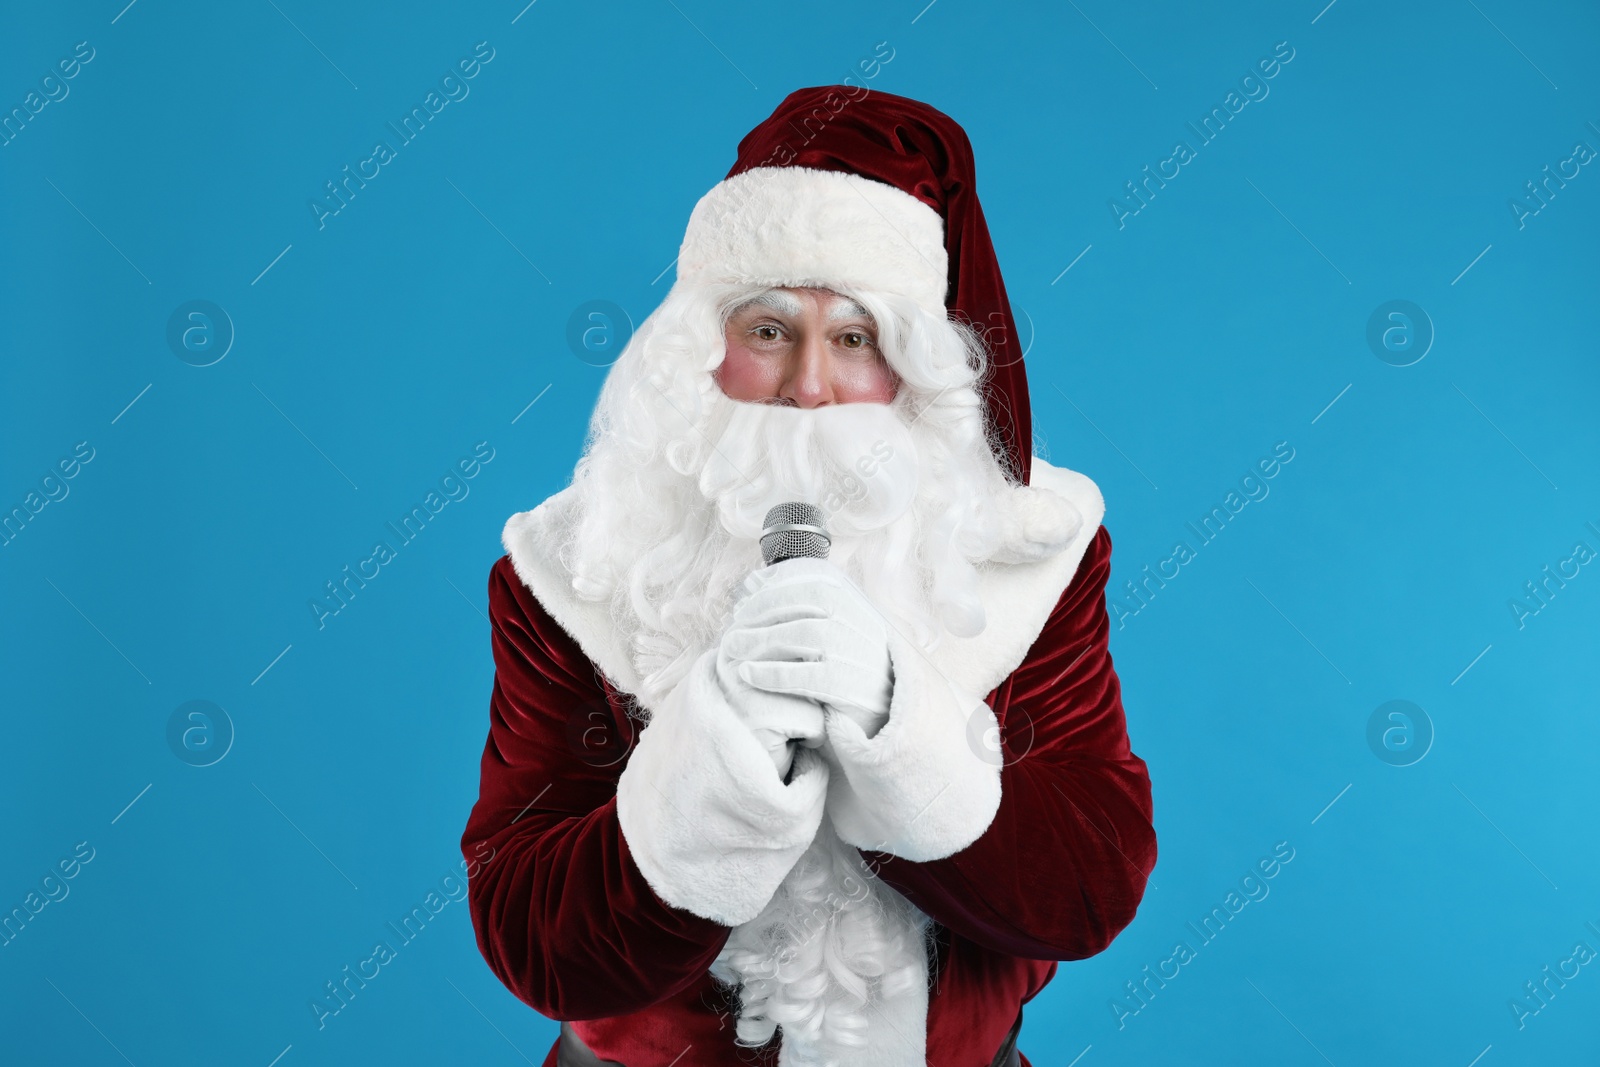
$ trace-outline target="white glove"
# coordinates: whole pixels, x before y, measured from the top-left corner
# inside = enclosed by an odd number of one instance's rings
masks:
[[[807,748],[817,748],[825,738],[825,715],[823,709],[806,694],[788,694],[757,687],[747,674],[752,668],[760,665],[764,654],[760,636],[771,628],[760,625],[760,614],[764,609],[759,603],[753,613],[747,610],[748,598],[732,612],[716,653],[716,678],[727,701],[769,755],[780,780],[787,781],[795,750],[794,740]],[[758,587],[747,580],[746,591]]]
[[[757,741],[717,679],[715,648],[704,653],[651,717],[618,780],[616,806],[618,822],[631,854],[653,890],[667,903],[728,926],[738,926],[758,915],[814,838],[824,813],[830,769],[822,755],[806,747],[795,755],[792,780],[786,785],[774,771],[763,744]],[[807,713],[822,716],[817,706],[796,697],[763,694],[773,721],[802,721]],[[778,704],[792,705],[787,714]]]
[[[719,673],[729,685],[733,679],[759,692],[804,698],[851,719],[868,739],[875,736],[887,721],[894,687],[886,624],[877,610],[841,569],[823,559],[791,559],[753,573],[744,584],[747,596],[736,606],[720,646]],[[821,721],[798,730],[793,723],[773,722],[774,726],[814,748],[822,742]]]

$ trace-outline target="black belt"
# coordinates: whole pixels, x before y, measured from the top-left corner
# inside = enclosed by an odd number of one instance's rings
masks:
[[[557,1067],[622,1067],[614,1061],[600,1059],[585,1045],[568,1023],[562,1022],[560,1029],[560,1037],[556,1061]],[[992,1061],[990,1067],[1020,1067],[1020,1055],[1016,1045],[1022,1025],[1022,1012],[1019,1007],[1018,1016]]]

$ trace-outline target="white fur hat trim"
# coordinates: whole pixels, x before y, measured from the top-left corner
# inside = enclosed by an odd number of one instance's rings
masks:
[[[934,209],[898,188],[854,174],[794,166],[753,168],[722,181],[701,198],[691,214],[677,264],[678,280],[698,282],[744,282],[771,286],[875,289],[908,294],[927,310],[944,315],[948,275],[943,220]]]

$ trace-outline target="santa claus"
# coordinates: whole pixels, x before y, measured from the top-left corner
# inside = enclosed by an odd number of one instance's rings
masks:
[[[1103,597],[1111,555],[1100,493],[1088,478],[1033,456],[1026,380],[1005,292],[976,192],[970,143],[952,119],[914,100],[833,86],[797,91],[741,143],[735,167],[692,211],[675,284],[608,374],[572,485],[510,521],[488,585],[496,672],[479,796],[461,843],[476,868],[469,896],[479,947],[495,974],[524,1002],[564,1025],[549,1064],[973,1067],[1017,1062],[1021,1007],[1053,978],[1058,963],[1098,954],[1133,918],[1156,855],[1148,774],[1128,742]],[[822,554],[764,565],[760,540],[771,507],[810,503]]]

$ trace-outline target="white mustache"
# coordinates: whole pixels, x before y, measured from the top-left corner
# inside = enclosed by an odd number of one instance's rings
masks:
[[[758,538],[768,508],[787,501],[802,501],[823,508],[832,534],[847,537],[881,529],[902,516],[914,501],[920,481],[917,451],[910,428],[891,405],[861,402],[808,409],[729,401],[733,409],[699,478],[699,487],[706,499],[716,504],[723,529],[737,538]]]

